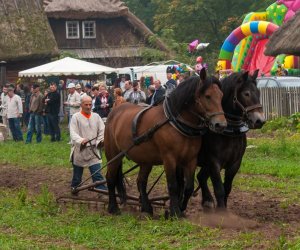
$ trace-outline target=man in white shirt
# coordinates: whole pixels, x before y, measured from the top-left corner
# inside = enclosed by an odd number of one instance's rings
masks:
[[[3,87],[2,91],[3,90],[1,94],[1,105],[2,113],[1,111],[2,121],[3,123],[6,127],[6,134],[10,133],[7,116],[7,98],[8,100],[7,91],[7,86],[3,86]]]
[[[69,112],[68,117],[69,115],[69,123],[71,120],[72,116],[76,113],[80,111],[80,95],[75,89],[75,84],[73,83],[69,83],[67,87],[69,94],[67,100],[64,104],[69,108]]]
[[[7,96],[8,96],[7,101],[7,115],[9,126],[10,129],[14,140],[17,141],[23,141],[23,136],[20,125],[20,117],[21,119],[23,113],[23,109],[21,97],[17,95],[14,93],[14,89],[13,87],[9,87]]]
[[[103,144],[104,138],[104,132],[105,126],[100,116],[91,110],[92,102],[92,98],[88,96],[84,96],[81,101],[81,111],[73,115],[70,125],[70,134],[72,143],[71,154],[70,156],[73,167],[73,176],[71,184],[71,189],[74,194],[76,194],[76,188],[81,182],[84,168],[89,168],[92,178],[93,182],[105,180],[100,171],[102,162],[101,157],[97,148]],[[100,185],[96,186],[95,189],[102,190],[108,190],[104,184]]]

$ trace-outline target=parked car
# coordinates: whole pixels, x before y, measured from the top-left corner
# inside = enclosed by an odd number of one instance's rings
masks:
[[[277,87],[300,87],[300,77],[284,76],[272,76],[268,77],[261,77],[257,78],[257,84],[258,88],[263,88],[268,87],[266,88]]]

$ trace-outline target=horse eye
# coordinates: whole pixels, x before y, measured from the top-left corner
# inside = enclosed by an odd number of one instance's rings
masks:
[[[244,93],[244,96],[249,97],[250,97],[250,92],[248,91]]]
[[[211,99],[211,96],[207,95],[204,97],[209,100]]]

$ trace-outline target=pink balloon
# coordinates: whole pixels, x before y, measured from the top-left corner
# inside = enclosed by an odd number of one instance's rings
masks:
[[[193,52],[196,48],[199,43],[199,41],[197,40],[195,40],[189,44],[189,52]]]

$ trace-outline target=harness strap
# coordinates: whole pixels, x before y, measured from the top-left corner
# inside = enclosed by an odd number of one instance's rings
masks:
[[[133,138],[137,137],[137,128],[138,124],[141,119],[142,115],[143,114],[148,110],[152,108],[154,106],[149,106],[145,108],[138,112],[135,116],[132,122],[132,132]]]
[[[199,126],[195,126],[185,121],[179,116],[175,117],[173,113],[171,111],[168,101],[167,97],[163,103],[164,112],[170,123],[178,132],[185,136],[190,137],[196,137],[204,135],[207,131],[208,129],[206,124],[206,120],[202,117],[201,118],[202,124]]]

